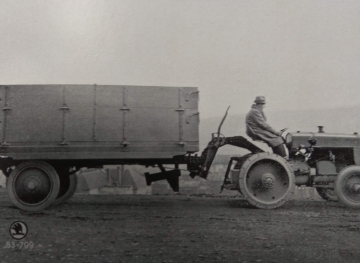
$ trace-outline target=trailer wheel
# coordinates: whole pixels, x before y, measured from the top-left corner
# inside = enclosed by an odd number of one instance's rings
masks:
[[[239,182],[240,190],[249,203],[259,208],[266,209],[273,209],[282,206],[291,196],[294,192],[295,188],[295,178],[294,173],[290,165],[286,161],[285,159],[280,156],[270,153],[264,152],[256,154],[250,156],[242,165],[239,176]]]
[[[336,191],[333,189],[329,188],[325,188],[317,187],[316,189],[318,193],[324,200],[332,202],[338,202],[339,200],[338,196],[336,195]]]
[[[29,161],[18,164],[11,173],[8,179],[8,191],[9,197],[13,204],[19,208],[26,211],[33,212],[40,211],[46,208],[52,204],[58,195],[60,182],[59,183],[59,178],[54,168],[46,162],[40,161]]]
[[[348,207],[353,208],[360,208],[360,166],[348,166],[341,170],[337,177],[335,184],[335,189],[340,201]]]
[[[67,175],[59,173],[60,185],[60,187],[58,195],[56,199],[53,203],[53,205],[57,205],[61,204],[65,202],[71,198],[75,192],[77,187],[77,178],[76,174]]]

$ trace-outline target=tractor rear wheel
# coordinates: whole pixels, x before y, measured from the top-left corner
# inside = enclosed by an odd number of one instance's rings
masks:
[[[60,183],[58,175],[55,169],[48,163],[41,161],[29,161],[18,164],[11,173],[8,179],[8,185],[7,183],[9,197],[13,204],[24,211],[34,212],[43,210],[52,204],[58,195]]]
[[[285,159],[280,156],[270,153],[264,152],[256,154],[250,156],[242,165],[239,176],[239,182],[240,190],[249,203],[259,208],[266,209],[273,209],[282,206],[291,196],[294,192],[295,188],[295,176],[292,168]]]
[[[360,208],[360,166],[353,165],[344,168],[340,172],[337,177],[335,184],[335,189],[340,201],[348,207],[353,208]]]

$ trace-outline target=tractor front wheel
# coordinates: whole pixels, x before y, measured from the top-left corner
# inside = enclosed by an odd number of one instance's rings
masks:
[[[340,172],[337,177],[335,184],[335,189],[340,201],[348,207],[353,208],[360,208],[360,166],[353,165],[344,168]]]

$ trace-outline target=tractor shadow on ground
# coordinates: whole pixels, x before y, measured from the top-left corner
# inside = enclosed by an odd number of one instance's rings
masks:
[[[226,206],[233,208],[237,208],[254,209],[259,209],[249,203],[247,200],[242,199],[235,199],[233,200],[226,200],[225,202]]]

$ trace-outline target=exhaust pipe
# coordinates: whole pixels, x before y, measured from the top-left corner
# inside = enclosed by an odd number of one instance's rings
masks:
[[[319,130],[318,129],[318,133],[325,133],[323,129],[325,127],[323,126],[318,126]]]

